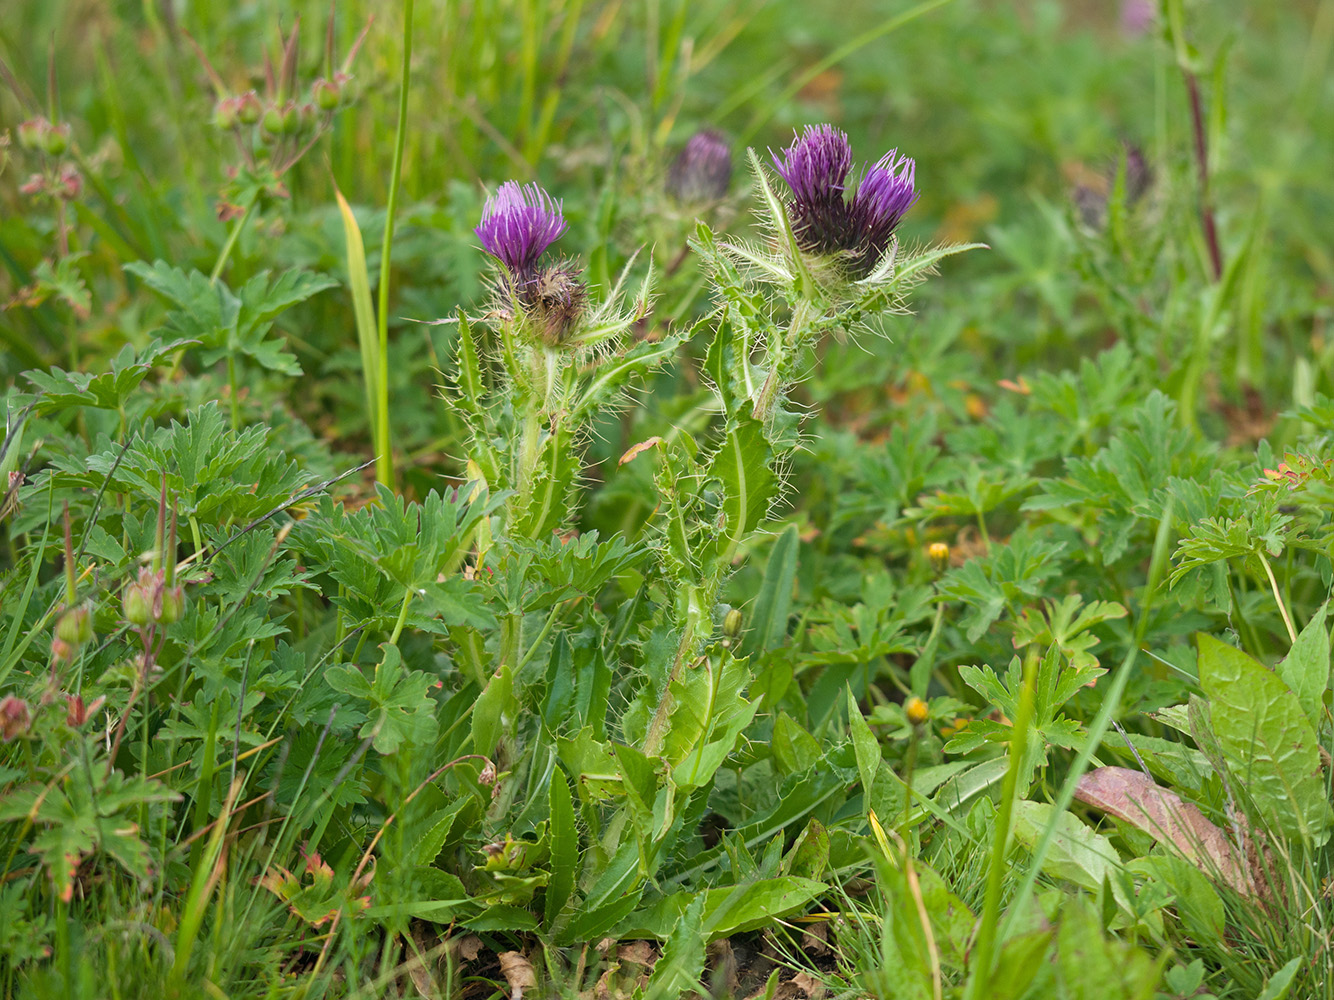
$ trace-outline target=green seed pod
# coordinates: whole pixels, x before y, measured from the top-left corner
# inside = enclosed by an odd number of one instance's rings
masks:
[[[147,626],[152,618],[152,600],[151,595],[142,582],[127,585],[123,600],[123,610],[125,619],[131,624],[141,628]]]
[[[50,127],[46,132],[44,145],[46,153],[53,157],[62,156],[68,149],[70,144],[71,128],[67,122],[59,125]]]
[[[281,135],[284,131],[285,125],[284,112],[275,105],[264,110],[261,122],[261,126],[264,132],[271,135]]]
[[[230,97],[219,101],[215,107],[215,124],[220,130],[229,131],[238,127],[240,120],[239,114],[240,108],[240,98]]]
[[[732,608],[727,614],[724,619],[723,628],[724,634],[728,639],[733,640],[737,639],[741,634],[743,622],[743,617],[741,611],[736,608]]]
[[[324,79],[319,79],[312,85],[312,96],[315,104],[321,111],[330,112],[335,110],[340,106],[342,98],[341,89],[335,81]]]
[[[58,639],[76,648],[92,640],[94,635],[90,605],[84,604],[65,611],[57,621],[55,632]]]
[[[256,124],[262,116],[263,109],[256,93],[252,90],[238,97],[237,118],[242,125],[250,126]]]
[[[51,125],[43,118],[37,118],[22,122],[18,127],[18,135],[19,145],[24,149],[32,151],[42,150],[45,145],[45,135]]]
[[[182,586],[177,586],[165,588],[162,595],[161,610],[157,620],[160,624],[169,625],[179,620],[185,608],[185,599]]]

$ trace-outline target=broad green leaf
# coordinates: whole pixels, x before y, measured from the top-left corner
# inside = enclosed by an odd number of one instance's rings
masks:
[[[1014,835],[1017,842],[1032,851],[1048,825],[1054,822],[1057,828],[1043,861],[1042,870],[1049,876],[1066,880],[1094,892],[1099,890],[1105,879],[1111,879],[1123,862],[1108,838],[1093,831],[1072,814],[1064,811],[1057,814],[1051,804],[1023,800],[1014,804]]]
[[[761,880],[748,884],[707,889],[702,892],[680,892],[666,897],[647,909],[634,915],[619,929],[622,937],[646,937],[666,940],[682,919],[694,899],[704,896],[702,926],[710,941],[735,933],[756,929],[805,907],[811,900],[828,890],[824,883],[794,876],[786,876]]]
[[[1324,712],[1322,697],[1329,685],[1330,673],[1330,645],[1329,628],[1326,622],[1327,602],[1313,616],[1292,645],[1288,655],[1276,666],[1276,672],[1296,696],[1309,722],[1318,730]]]
[[[1296,974],[1299,969],[1307,960],[1300,955],[1292,959],[1265,981],[1264,987],[1255,1000],[1284,1000],[1289,994]]]
[[[1200,684],[1208,697],[1213,730],[1228,765],[1266,822],[1273,822],[1287,837],[1307,839],[1318,845],[1327,841],[1332,817],[1320,763],[1318,738],[1298,699],[1281,678],[1239,650],[1201,632],[1198,638]]]
[[[497,745],[511,724],[518,706],[514,693],[512,673],[508,664],[502,664],[489,681],[486,687],[478,698],[472,714],[472,735],[474,751],[490,757],[494,754]]]
[[[858,769],[866,802],[870,802],[879,768],[883,758],[880,745],[864,718],[849,685],[847,689],[849,726]]]
[[[785,712],[780,712],[774,723],[771,745],[774,762],[780,774],[788,775],[802,772],[821,757],[820,745],[804,728]]]
[[[766,516],[777,491],[777,481],[768,464],[768,446],[762,425],[752,418],[745,418],[727,435],[712,464],[712,473],[721,482],[724,498],[721,506],[724,521],[711,547],[719,566],[730,566],[741,544]]]

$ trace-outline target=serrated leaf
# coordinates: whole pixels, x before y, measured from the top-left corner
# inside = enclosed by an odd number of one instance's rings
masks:
[[[1276,675],[1244,653],[1202,632],[1197,637],[1200,683],[1209,700],[1212,729],[1228,765],[1266,821],[1274,823],[1286,836],[1320,845],[1327,840],[1332,819],[1318,750],[1319,740],[1296,695]]]

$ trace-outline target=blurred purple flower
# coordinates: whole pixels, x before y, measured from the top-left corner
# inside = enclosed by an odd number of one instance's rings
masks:
[[[486,201],[480,225],[474,230],[486,252],[502,262],[516,281],[525,282],[532,279],[536,263],[546,249],[566,231],[568,225],[561,212],[561,203],[554,200],[536,184],[521,186],[517,181],[508,181],[501,185],[495,194]]]
[[[695,133],[670,165],[666,185],[667,192],[679,202],[687,205],[719,200],[727,193],[732,171],[730,149],[724,137],[716,131],[705,129]]]
[[[1156,3],[1152,0],[1121,0],[1120,13],[1121,27],[1124,34],[1129,37],[1134,38],[1144,35],[1152,26],[1156,13]]]
[[[773,155],[774,165],[794,195],[788,206],[794,235],[802,249],[815,254],[846,254],[850,271],[857,277],[869,275],[886,251],[898,224],[917,199],[914,160],[891,151],[864,172],[850,203],[844,198],[852,162],[851,148],[846,134],[829,125],[808,126],[780,156]]]

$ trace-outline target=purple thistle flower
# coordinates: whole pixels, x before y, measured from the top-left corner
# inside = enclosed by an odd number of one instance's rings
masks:
[[[888,249],[891,238],[900,221],[919,196],[914,187],[915,163],[911,158],[897,156],[897,150],[892,150],[868,170],[858,185],[850,208],[851,229],[859,235],[854,269],[863,274],[869,274]]]
[[[864,172],[850,203],[844,198],[852,161],[851,149],[846,134],[829,125],[807,127],[781,155],[773,157],[776,168],[794,194],[788,208],[795,238],[802,249],[817,255],[845,254],[850,272],[858,278],[870,274],[887,249],[900,220],[917,199],[914,160],[891,151]]]
[[[509,181],[502,184],[495,194],[485,202],[480,225],[474,230],[486,252],[502,262],[516,281],[525,282],[532,279],[536,263],[546,249],[566,231],[568,225],[561,212],[561,203],[554,200],[536,184],[521,186],[517,181]]]
[[[843,195],[845,183],[852,161],[850,145],[846,134],[830,125],[808,126],[782,154],[783,160],[771,153],[776,169],[793,192],[794,198],[790,205],[791,221],[798,243],[806,250],[820,254],[833,253],[844,249],[848,231],[848,213]]]
[[[665,189],[677,201],[687,205],[715,201],[726,195],[732,172],[731,154],[726,140],[716,131],[706,129],[695,133],[670,165]]]

